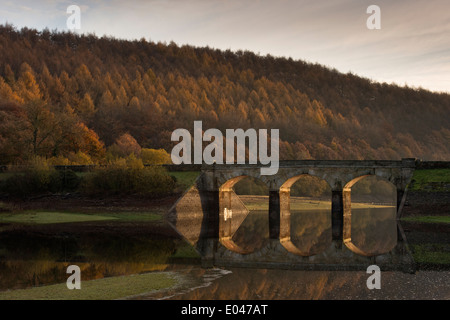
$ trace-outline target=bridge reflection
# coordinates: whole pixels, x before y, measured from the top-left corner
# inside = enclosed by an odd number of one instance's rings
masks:
[[[189,241],[197,248],[202,257],[205,266],[239,266],[314,269],[361,269],[370,264],[382,264],[387,268],[407,270],[414,270],[414,263],[408,249],[399,221],[406,188],[412,176],[415,165],[414,159],[404,159],[400,161],[292,161],[280,162],[278,174],[271,176],[261,176],[258,165],[222,165],[204,166],[201,174],[195,185],[175,204],[168,214],[169,222]],[[291,188],[297,180],[306,175],[315,177],[326,182],[331,190],[330,210],[328,216],[330,226],[326,238],[329,244],[313,249],[299,245],[299,238],[292,234]],[[359,214],[357,218],[352,218],[356,211],[352,209],[351,195],[353,186],[366,177],[377,177],[392,186],[395,195],[393,201],[394,205],[384,210],[386,219],[381,219],[372,230],[389,230],[394,233],[396,239],[389,244],[377,248],[361,242],[362,235],[367,234],[370,230],[358,234],[357,224],[365,224],[358,218],[365,216],[371,217],[375,214],[374,210]],[[250,212],[233,190],[233,186],[246,177],[259,179],[268,187],[268,224],[269,242],[257,251],[246,250],[234,242],[233,236]],[[225,212],[232,211],[232,218],[225,219]],[[375,238],[384,239],[379,233]],[[318,215],[312,220],[320,220]],[[193,225],[198,232],[193,232]],[[314,228],[320,228],[320,224]]]

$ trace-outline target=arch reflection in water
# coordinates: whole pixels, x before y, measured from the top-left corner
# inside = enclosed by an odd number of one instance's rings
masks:
[[[233,213],[233,218],[227,221],[220,219],[222,224],[221,231],[222,229],[221,243],[231,250],[244,254],[253,252],[267,245],[269,238],[268,198],[268,188],[263,182],[256,178],[244,176],[240,176],[228,181],[220,188],[221,198],[221,205],[220,212],[224,211],[226,207],[231,209]],[[229,232],[222,230],[227,227],[231,229]],[[241,210],[241,206],[249,210],[247,211]],[[224,226],[228,222],[230,226]]]
[[[397,195],[395,186],[388,181],[376,176],[363,176],[350,181],[344,188],[344,242],[348,248],[357,253],[362,255],[369,256],[386,253],[392,250],[397,245],[396,197]]]
[[[304,255],[310,256],[321,252],[327,249],[331,244],[332,239],[331,226],[331,189],[327,182],[317,177],[305,174],[292,178],[281,188],[287,188],[288,184],[291,184],[290,189],[290,240],[295,247]]]

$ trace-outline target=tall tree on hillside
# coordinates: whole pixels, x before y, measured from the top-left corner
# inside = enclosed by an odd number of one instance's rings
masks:
[[[19,96],[24,99],[25,102],[30,102],[41,99],[42,95],[38,84],[35,78],[34,73],[30,66],[26,63],[23,63],[21,67],[21,72],[17,82],[16,83],[16,91]]]
[[[83,96],[84,95],[89,92],[94,80],[89,69],[85,64],[81,64],[77,69],[75,75],[75,81],[76,81],[78,85],[79,95]]]
[[[114,154],[113,155],[121,157],[126,157],[130,155],[130,154],[134,154],[136,157],[140,157],[141,151],[141,147],[134,137],[129,134],[130,133],[125,133],[120,136],[110,148],[110,152]]]
[[[84,121],[89,122],[91,121],[93,116],[95,112],[95,108],[94,103],[89,93],[85,93],[85,95],[84,96],[76,107],[76,111]]]
[[[2,77],[0,77],[0,100],[11,102],[18,104],[21,104],[25,101],[15,92],[14,92],[7,82],[6,83]]]
[[[25,111],[20,106],[12,102],[0,102],[0,164],[4,164],[15,163],[26,160],[26,159],[30,154],[29,146],[24,142],[28,127]]]
[[[44,156],[49,154],[49,152],[52,148],[51,138],[58,126],[57,120],[53,114],[42,100],[34,100],[26,103],[24,106],[28,122],[28,134],[26,140],[31,146],[32,154],[36,156]]]
[[[15,77],[14,73],[9,64],[5,64],[4,71],[4,77],[6,81],[10,86],[14,85],[15,81]]]

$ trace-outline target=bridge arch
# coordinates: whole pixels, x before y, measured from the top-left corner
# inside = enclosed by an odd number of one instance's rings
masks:
[[[267,193],[267,197],[260,201],[269,201],[268,196],[268,189],[266,184],[260,177],[256,177],[249,175],[238,175],[224,182],[219,188],[219,242],[229,250],[241,254],[249,254],[260,249],[261,248],[248,248],[239,244],[239,240],[234,239],[236,235],[240,236],[244,235],[244,240],[246,235],[255,235],[255,231],[252,230],[248,233],[239,232],[241,226],[247,218],[250,212],[240,197],[235,191],[234,188],[238,183],[245,179],[254,179],[260,181],[266,187]],[[249,225],[247,222],[244,226],[247,228]],[[268,220],[267,222],[267,225],[262,226],[268,228]],[[257,218],[257,222],[260,223]]]
[[[287,179],[281,186],[279,190],[280,196],[280,242],[288,252],[301,256],[310,256],[315,255],[325,250],[331,243],[331,187],[329,182],[321,174],[317,175],[307,172],[297,174]],[[311,236],[307,237],[308,225],[308,215],[315,214],[319,212],[310,212],[314,210],[307,210],[302,202],[306,202],[305,199],[300,200],[291,198],[291,188],[297,183],[304,179],[312,178],[308,183],[316,183],[325,182],[330,194],[327,196],[329,203],[329,208],[324,209],[327,211],[324,221],[320,221],[316,216],[314,220],[318,225],[322,224],[318,230],[326,233],[329,231],[329,237],[325,235],[327,242],[323,247],[314,248],[314,244],[320,243],[318,233],[322,234],[321,232],[316,232],[315,236]],[[292,207],[292,199],[298,208],[299,207],[303,210],[299,212]],[[303,233],[301,237],[294,231],[298,229]],[[306,244],[302,242],[302,238],[306,240]],[[322,227],[326,230],[320,230]],[[317,231],[318,229],[314,228]]]
[[[264,176],[260,175],[259,169],[255,169],[251,168],[253,169],[231,170],[223,171],[218,173],[215,178],[216,180],[213,187],[215,189],[223,189],[223,190],[232,188],[235,184],[239,182],[239,181],[248,177],[252,178],[257,179],[265,184],[269,189],[272,182],[270,180],[271,176]]]
[[[375,174],[367,174],[354,178],[346,183],[343,189],[343,241],[347,248],[359,255],[368,256],[372,256],[386,253],[392,250],[397,244],[396,240],[397,236],[396,205],[397,199],[395,180],[389,176],[384,174],[379,175]],[[383,206],[371,204],[361,204],[360,209],[366,212],[356,214],[356,209],[352,211],[352,187],[365,179],[370,179],[374,181],[383,181],[388,183],[392,189],[392,194],[395,199],[392,201],[391,206],[387,205]],[[354,235],[362,228],[368,229],[369,224],[372,235],[365,240],[373,243],[368,245],[364,248],[358,241]],[[381,240],[386,241],[386,236],[388,239],[394,239],[389,245],[389,249],[377,249],[374,243],[380,243]],[[383,217],[377,216],[379,209],[383,209]],[[377,220],[383,218],[382,222]],[[374,236],[375,232],[378,236]],[[384,236],[380,235],[384,232]]]

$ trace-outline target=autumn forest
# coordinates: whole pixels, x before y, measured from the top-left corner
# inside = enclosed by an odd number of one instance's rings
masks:
[[[136,145],[140,148],[171,150],[174,144],[171,140],[171,132],[179,127],[192,130],[193,120],[203,120],[203,128],[218,128],[224,132],[226,128],[276,128],[280,130],[280,159],[399,159],[403,157],[413,157],[425,160],[450,160],[450,95],[420,89],[380,83],[351,74],[344,74],[325,66],[284,58],[260,55],[245,51],[236,52],[152,42],[144,39],[132,41],[47,30],[17,29],[10,25],[1,25],[0,30],[0,164],[22,164],[37,156],[53,159],[55,163],[86,164],[103,163],[128,146]]]

